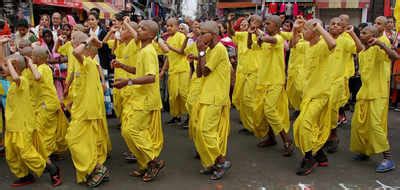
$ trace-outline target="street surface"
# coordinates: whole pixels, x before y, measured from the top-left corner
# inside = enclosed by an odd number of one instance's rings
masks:
[[[238,133],[240,126],[237,112],[233,110],[231,116],[231,133],[229,141],[228,158],[233,162],[233,167],[221,181],[209,181],[207,177],[198,173],[201,168],[200,161],[193,158],[193,143],[188,139],[187,131],[177,127],[164,125],[164,149],[161,156],[166,162],[166,166],[155,181],[148,183],[144,183],[138,178],[129,177],[128,173],[137,165],[126,163],[121,153],[127,149],[121,136],[115,119],[109,119],[110,134],[113,145],[112,155],[105,165],[112,170],[111,181],[101,185],[98,189],[110,189],[117,190],[121,189],[144,190],[268,190],[272,189],[283,190],[292,190],[301,189],[299,184],[308,184],[317,190],[338,190],[347,188],[357,190],[371,190],[381,186],[377,183],[392,186],[400,186],[400,169],[384,174],[375,174],[375,166],[382,159],[381,155],[374,156],[370,161],[364,162],[351,161],[353,154],[349,151],[350,127],[339,128],[340,139],[340,151],[333,155],[329,155],[329,168],[318,168],[311,174],[305,177],[294,175],[302,155],[298,152],[288,158],[281,156],[282,143],[279,138],[278,145],[270,148],[257,148],[256,145],[258,141],[255,137]],[[10,172],[4,158],[0,158],[0,189],[36,190],[53,189],[49,182],[48,174],[44,174],[35,184],[26,187],[14,188],[9,187],[15,178]],[[389,116],[389,137],[396,166],[400,167],[400,118],[400,113],[390,111]],[[75,184],[75,175],[71,159],[68,155],[66,160],[57,162],[61,169],[63,181],[63,185],[55,189],[68,190],[88,189],[87,186]],[[163,113],[163,121],[168,121],[170,118],[167,113]]]

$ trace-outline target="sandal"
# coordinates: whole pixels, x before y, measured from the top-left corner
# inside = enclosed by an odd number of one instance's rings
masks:
[[[290,142],[288,142],[284,144],[284,151],[283,156],[288,157],[290,157],[293,153],[294,149],[293,148],[293,144]]]
[[[130,176],[135,177],[143,177],[145,175],[146,171],[145,170],[141,170],[137,169],[129,173]]]
[[[213,175],[209,178],[212,180],[218,180],[222,178],[225,174],[232,166],[231,162],[229,161],[225,161],[225,162],[221,164],[217,164],[216,166],[217,168],[213,173]]]
[[[257,147],[261,148],[273,146],[277,144],[276,140],[272,138],[269,138],[265,140],[258,143],[257,146]]]
[[[104,176],[103,181],[104,182],[109,182],[110,181],[111,171],[109,170],[107,170]]]
[[[165,161],[161,160],[157,161],[151,161],[149,164],[150,167],[149,167],[147,171],[144,175],[143,177],[143,181],[146,182],[152,181],[155,177],[157,177],[161,169],[163,169],[165,166]]]
[[[107,168],[104,166],[99,167],[101,168],[96,168],[95,170],[90,177],[90,178],[87,183],[87,186],[91,188],[93,188],[99,186],[103,180],[107,171]]]

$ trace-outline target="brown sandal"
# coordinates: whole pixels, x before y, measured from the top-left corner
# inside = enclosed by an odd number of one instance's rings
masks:
[[[293,153],[294,149],[293,148],[293,144],[290,142],[286,142],[288,143],[284,143],[284,151],[283,156],[288,157],[290,157]]]
[[[149,163],[149,167],[147,171],[142,178],[144,182],[148,182],[153,180],[156,176],[157,177],[161,169],[163,169],[165,166],[165,161],[161,160],[154,160]]]
[[[137,169],[135,170],[134,170],[128,174],[131,176],[134,177],[143,177],[145,175],[146,171],[145,170],[141,170]]]

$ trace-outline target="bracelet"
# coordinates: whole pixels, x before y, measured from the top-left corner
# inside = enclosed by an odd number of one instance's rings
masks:
[[[128,79],[128,86],[133,85],[133,83],[132,79]]]

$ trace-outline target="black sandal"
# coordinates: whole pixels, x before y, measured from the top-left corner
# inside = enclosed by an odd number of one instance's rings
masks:
[[[92,188],[96,187],[100,185],[104,179],[105,175],[107,172],[107,168],[104,166],[99,167],[101,168],[96,168],[94,172],[92,174],[87,182],[87,186],[91,188]]]

